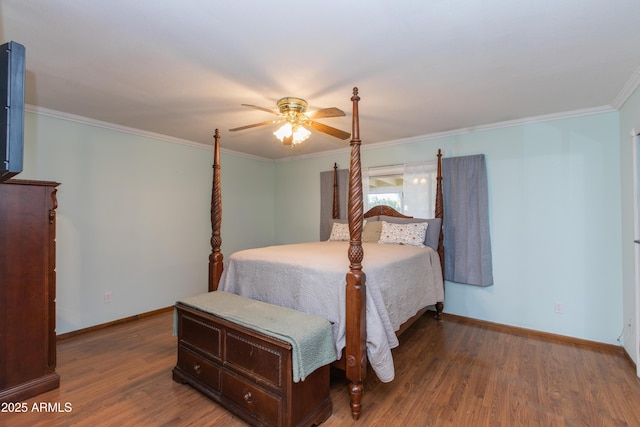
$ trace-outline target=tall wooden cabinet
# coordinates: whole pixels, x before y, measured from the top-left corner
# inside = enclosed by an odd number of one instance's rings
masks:
[[[56,220],[56,187],[60,184],[53,182],[10,180],[0,184],[0,402],[19,401],[58,387],[60,378],[55,371],[56,359],[55,304],[56,282],[55,265],[56,261],[55,242]]]

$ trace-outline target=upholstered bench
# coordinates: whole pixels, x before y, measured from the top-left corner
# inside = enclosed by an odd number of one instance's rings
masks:
[[[187,383],[251,424],[271,426],[306,426],[322,422],[331,415],[332,405],[329,395],[329,364],[336,359],[335,345],[332,336],[331,324],[323,318],[220,291],[216,291],[178,301],[175,306],[175,332],[178,337],[177,365],[173,370],[173,378],[176,382]]]

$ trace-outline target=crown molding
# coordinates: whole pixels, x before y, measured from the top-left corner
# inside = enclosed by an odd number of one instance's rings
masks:
[[[453,130],[421,135],[413,137],[375,143],[362,144],[361,150],[367,150],[397,145],[419,142],[448,137],[527,124],[532,124],[544,122],[618,111],[618,109],[610,105],[550,114],[493,123],[485,125],[472,126]],[[213,150],[213,146],[209,145],[128,127],[44,108],[31,105],[25,105],[25,111],[88,125],[127,133],[168,142],[209,150]],[[295,160],[314,158],[346,153],[350,152],[350,147],[346,147],[327,151],[277,159],[271,159],[227,149],[221,148],[221,153],[254,160],[277,163]],[[640,83],[640,67],[638,71],[638,80],[636,84]]]
[[[462,135],[474,132],[486,131],[528,124],[532,124],[591,115],[618,111],[612,107],[607,105],[593,108],[569,111],[560,113],[556,113],[525,118],[499,122],[483,125],[472,126],[453,130],[433,133],[402,139],[363,145],[363,150],[402,144],[420,142],[436,139]]]
[[[640,67],[638,67],[629,78],[624,86],[615,99],[612,103],[613,107],[619,110],[640,85]]]
[[[195,148],[208,149],[212,149],[212,146],[205,144],[173,137],[156,133],[146,131],[86,117],[45,108],[31,105],[25,105],[25,111],[38,114],[39,115],[51,117],[90,126],[102,128],[130,134],[173,143],[190,146]]]
[[[475,132],[491,130],[521,125],[538,123],[557,120],[618,111],[610,105],[570,111],[537,116],[493,123],[485,125],[472,126],[448,131],[439,132],[377,143],[364,143],[360,146],[362,151],[385,147],[426,141],[436,139],[462,135]],[[290,157],[277,160],[275,162],[294,160],[317,157],[333,154],[348,152],[351,148],[343,148],[324,152]]]
[[[111,123],[73,114],[58,111],[28,104],[25,104],[25,111],[28,112],[85,125],[96,127],[148,138],[210,151],[213,151],[213,145],[201,143],[165,135]],[[221,148],[221,153],[256,160],[272,162],[271,159],[227,149]]]

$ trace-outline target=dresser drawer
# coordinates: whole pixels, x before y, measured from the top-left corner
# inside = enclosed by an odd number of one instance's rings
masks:
[[[253,417],[257,419],[261,418],[273,425],[280,425],[281,415],[281,399],[257,387],[252,383],[229,372],[222,371],[221,392],[228,399],[234,402],[241,407]]]
[[[186,372],[204,382],[214,389],[219,391],[220,387],[220,368],[216,365],[211,363],[200,356],[185,348],[180,346],[178,350],[178,358],[177,365]]]
[[[180,325],[181,329],[179,332],[180,343],[192,347],[209,358],[216,360],[220,360],[221,356],[221,347],[222,333],[220,327],[203,318],[190,315],[187,313],[182,316]]]
[[[231,330],[227,330],[225,350],[226,348],[226,353],[224,358],[227,366],[248,374],[255,379],[260,380],[272,385],[278,389],[282,387],[283,379],[283,374],[282,369],[291,365],[282,359],[291,357],[290,346],[286,343],[281,343],[288,348],[279,347],[270,343],[265,340],[261,341],[252,336]]]

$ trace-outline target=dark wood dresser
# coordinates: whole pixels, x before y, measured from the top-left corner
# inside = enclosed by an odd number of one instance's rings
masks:
[[[329,394],[329,365],[324,366],[311,373],[304,381],[293,382],[291,344],[257,332],[208,313],[177,303],[178,362],[173,371],[173,380],[182,383],[187,383],[253,425],[276,427],[310,426],[326,420],[332,414],[332,404]]]
[[[0,184],[0,402],[16,402],[58,387],[60,378],[55,371],[56,361],[55,300],[56,296],[55,249],[56,214],[56,187],[60,184],[53,182],[10,180]]]

